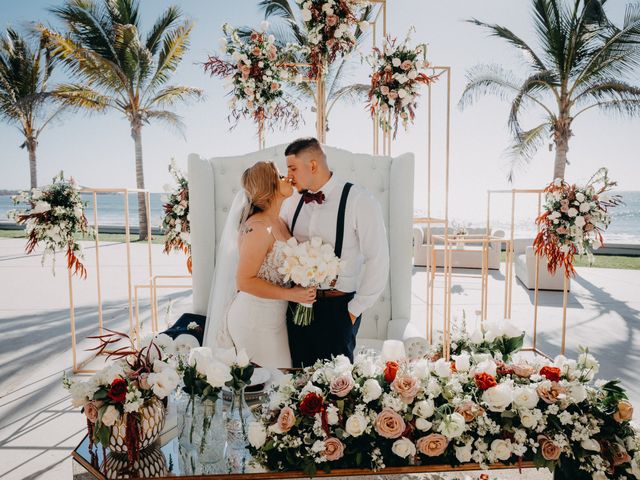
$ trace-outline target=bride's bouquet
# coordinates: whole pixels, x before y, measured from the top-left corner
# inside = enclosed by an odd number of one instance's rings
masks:
[[[327,243],[323,243],[321,238],[313,237],[308,241],[300,243],[294,238],[288,240],[284,249],[284,261],[278,271],[285,276],[285,281],[292,281],[296,284],[306,288],[313,286],[317,287],[335,280],[343,267],[344,262],[339,259],[335,254],[333,246]],[[298,304],[294,316],[293,322],[299,326],[307,326],[313,321],[313,312],[312,305],[306,304]]]

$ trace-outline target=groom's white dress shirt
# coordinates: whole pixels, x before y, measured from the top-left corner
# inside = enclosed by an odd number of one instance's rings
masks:
[[[377,200],[365,189],[354,184],[349,193],[345,215],[345,224],[341,259],[346,262],[334,288],[344,292],[355,292],[355,296],[348,304],[349,312],[357,317],[373,305],[386,286],[389,273],[389,251],[386,230],[380,206]],[[317,236],[327,243],[335,246],[338,209],[345,181],[333,174],[330,179],[320,190],[326,197],[322,204],[311,202],[303,205],[296,222],[293,234],[299,242],[303,242]],[[290,228],[301,194],[295,191],[293,195],[285,201],[281,210],[281,216]],[[321,285],[321,289],[331,288],[329,285]]]

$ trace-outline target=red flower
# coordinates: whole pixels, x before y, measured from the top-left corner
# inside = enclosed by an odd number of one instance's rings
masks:
[[[322,411],[323,403],[323,397],[315,393],[311,392],[306,395],[300,404],[300,411],[308,416],[312,416]]]
[[[394,381],[399,367],[398,363],[394,361],[388,361],[387,363],[386,361],[386,366],[384,372],[384,377],[386,382],[390,383]]]
[[[116,378],[112,383],[107,393],[108,397],[115,402],[119,403],[123,403],[126,399],[127,387],[127,382],[122,378]]]
[[[494,376],[485,372],[483,372],[475,375],[475,382],[479,389],[484,391],[488,389],[497,385],[496,380]]]
[[[541,369],[539,373],[550,381],[557,382],[559,381],[561,376],[561,372],[560,368],[556,367],[548,366],[546,366]]]

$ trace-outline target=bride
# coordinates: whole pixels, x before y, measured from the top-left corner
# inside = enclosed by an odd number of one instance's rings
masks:
[[[213,348],[244,348],[252,361],[263,367],[288,368],[292,365],[287,336],[286,313],[288,302],[311,303],[315,300],[315,289],[295,286],[290,289],[277,269],[282,263],[282,248],[291,235],[286,224],[280,217],[280,209],[284,200],[292,195],[293,188],[289,180],[279,175],[273,162],[259,162],[244,171],[241,179],[242,189],[236,197],[229,213],[216,255],[216,266],[207,316],[204,345]]]

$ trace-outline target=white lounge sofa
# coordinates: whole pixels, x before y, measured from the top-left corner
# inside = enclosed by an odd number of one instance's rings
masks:
[[[419,225],[413,227],[413,246],[414,258],[413,262],[415,266],[426,266],[430,263],[431,255],[429,229],[427,225]],[[482,268],[482,250],[463,248],[459,249],[453,248],[451,258],[452,266],[456,268]],[[488,269],[500,269],[500,254],[502,244],[497,241],[489,243],[488,260]],[[444,264],[444,252],[441,250],[436,250],[436,266],[441,268]],[[486,232],[486,228],[467,228],[468,235],[484,235]],[[431,236],[444,235],[445,231],[444,227],[431,227]],[[491,233],[494,237],[504,238],[505,232],[502,230],[496,230]],[[461,245],[478,247],[482,245],[482,242],[466,242]],[[434,245],[442,245],[444,242],[440,239],[435,239]],[[449,235],[452,235],[453,230],[449,227]]]
[[[385,339],[404,340],[418,336],[419,332],[410,322],[411,300],[411,238],[413,199],[414,155],[408,154],[392,157],[359,154],[332,147],[325,147],[330,167],[341,178],[354,182],[368,189],[381,205],[389,238],[390,258],[390,276],[386,289],[371,309],[364,312],[357,339],[357,347],[380,349]],[[206,315],[215,262],[216,248],[232,201],[240,186],[240,178],[243,170],[258,161],[274,160],[281,172],[287,172],[284,151],[287,145],[280,145],[244,155],[205,159],[195,154],[189,155],[189,165],[191,234],[193,266],[193,309],[196,314]]]
[[[536,256],[532,245],[534,240],[530,238],[528,239],[516,239],[514,242],[514,268],[516,276],[528,290],[535,290],[536,260]],[[548,271],[546,257],[544,256],[539,259],[540,264],[539,271],[539,290],[544,290],[563,291],[564,271],[561,267],[552,276]]]

